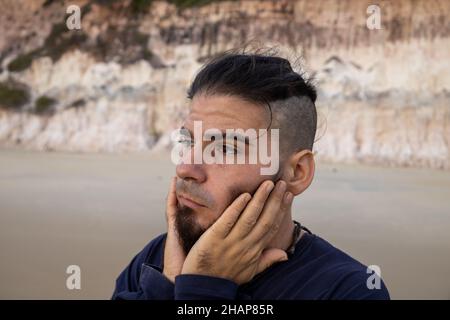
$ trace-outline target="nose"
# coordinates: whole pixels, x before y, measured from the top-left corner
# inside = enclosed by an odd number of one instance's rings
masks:
[[[188,180],[192,180],[197,183],[201,183],[205,182],[206,178],[206,174],[205,172],[202,164],[185,164],[182,162],[176,166],[176,172],[177,176],[181,179]]]
[[[197,183],[202,183],[206,181],[206,174],[204,166],[201,155],[201,148],[199,151],[195,146],[191,146],[189,150],[182,150],[184,151],[181,157],[181,161],[177,164],[176,169],[176,173],[179,178],[185,180],[192,180]],[[198,153],[196,156],[196,152],[200,152],[200,158]],[[196,157],[201,160],[200,163]]]

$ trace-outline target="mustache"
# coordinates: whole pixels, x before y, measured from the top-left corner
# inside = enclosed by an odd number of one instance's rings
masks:
[[[184,195],[189,198],[196,202],[201,204],[207,207],[213,207],[214,203],[213,197],[209,193],[202,189],[199,185],[195,183],[190,181],[186,181],[182,179],[177,179],[176,186],[176,193],[183,196]]]

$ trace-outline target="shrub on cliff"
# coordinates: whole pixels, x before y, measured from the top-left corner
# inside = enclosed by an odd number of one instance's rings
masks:
[[[34,112],[39,115],[50,114],[54,111],[52,107],[56,104],[56,100],[50,97],[43,95],[45,96],[40,96],[35,102],[35,107]]]
[[[11,110],[20,110],[22,106],[29,102],[29,95],[27,90],[20,85],[13,82],[0,82],[0,108]]]

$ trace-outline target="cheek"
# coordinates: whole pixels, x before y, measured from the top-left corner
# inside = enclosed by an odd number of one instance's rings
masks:
[[[260,175],[260,166],[256,165],[237,165],[215,165],[211,167],[211,171],[208,175],[208,179],[211,183],[214,194],[217,207],[217,211],[220,211],[219,215],[241,194],[247,192],[253,194],[256,190],[262,181],[267,180],[267,177]]]

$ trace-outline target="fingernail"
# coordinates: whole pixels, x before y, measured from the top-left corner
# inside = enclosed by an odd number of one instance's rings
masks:
[[[286,183],[282,180],[281,179],[278,183],[278,187],[280,191],[281,189],[283,192],[286,188]]]
[[[267,192],[271,192],[273,190],[274,186],[273,182],[271,181],[269,181],[266,186],[266,190]]]
[[[293,199],[293,194],[290,192],[286,192],[285,197],[284,195],[284,200],[285,204],[289,204]]]

